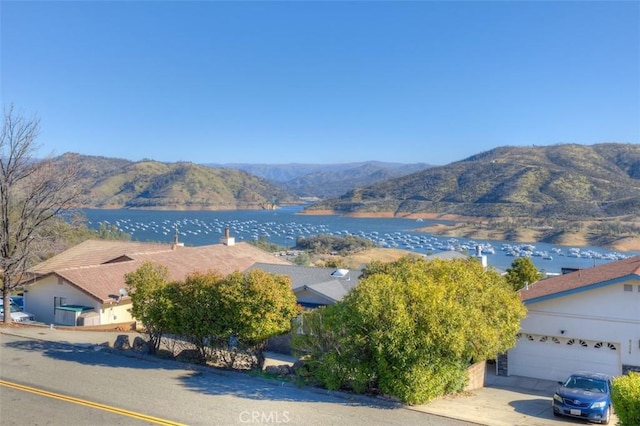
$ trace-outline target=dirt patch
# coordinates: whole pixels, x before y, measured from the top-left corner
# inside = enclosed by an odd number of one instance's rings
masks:
[[[610,246],[616,250],[621,251],[640,251],[640,237],[624,237],[626,238],[621,238],[611,243]]]
[[[316,215],[320,216],[329,215],[336,215],[334,211],[330,210],[313,210],[307,211],[303,210],[295,214],[300,215]]]
[[[319,261],[321,262],[335,260],[339,262],[341,266],[350,269],[358,269],[374,261],[379,261],[385,263],[393,262],[407,255],[415,255],[416,253],[411,251],[388,248],[371,248],[345,257],[339,256],[323,256]]]

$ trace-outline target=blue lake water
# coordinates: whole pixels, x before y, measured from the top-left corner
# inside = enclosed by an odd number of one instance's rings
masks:
[[[370,239],[379,246],[409,250],[417,253],[428,254],[450,249],[466,250],[473,254],[478,246],[483,248],[489,264],[503,270],[509,268],[518,255],[528,255],[539,269],[552,273],[559,273],[563,267],[572,268],[586,268],[626,257],[640,254],[640,252],[617,252],[601,247],[570,247],[540,243],[525,244],[507,241],[473,240],[440,236],[416,231],[420,228],[437,223],[452,223],[447,221],[386,218],[355,218],[339,216],[315,216],[298,214],[304,206],[291,206],[273,210],[206,211],[97,210],[93,209],[82,210],[87,217],[89,227],[98,229],[101,223],[117,226],[121,230],[130,234],[134,241],[171,243],[177,230],[180,242],[188,246],[216,244],[224,234],[225,228],[229,228],[231,236],[238,241],[250,241],[264,237],[273,243],[287,247],[293,247],[298,236],[306,237],[321,234],[341,236],[350,234]]]

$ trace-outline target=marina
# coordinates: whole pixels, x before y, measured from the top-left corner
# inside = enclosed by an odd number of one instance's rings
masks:
[[[129,234],[134,241],[171,243],[176,233],[180,242],[192,246],[215,244],[223,237],[226,227],[237,241],[250,241],[263,239],[286,248],[293,248],[298,237],[308,237],[322,234],[342,237],[352,235],[371,240],[377,247],[401,249],[421,254],[428,254],[453,250],[475,255],[478,251],[487,258],[487,264],[505,271],[517,257],[529,257],[539,269],[548,273],[560,273],[563,268],[586,268],[635,255],[640,252],[618,252],[599,247],[568,247],[539,243],[525,243],[445,237],[417,231],[417,229],[431,224],[452,222],[426,219],[420,221],[394,218],[355,218],[340,216],[315,216],[299,214],[304,206],[292,206],[273,211],[260,210],[240,211],[159,211],[137,210],[83,210],[90,228],[97,229],[103,224]]]

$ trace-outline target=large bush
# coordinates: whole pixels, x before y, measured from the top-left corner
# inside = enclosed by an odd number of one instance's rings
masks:
[[[619,426],[636,426],[640,425],[640,373],[634,372],[629,373],[629,374],[615,378],[613,382],[612,391],[612,400],[615,412],[619,420]]]
[[[441,395],[462,390],[467,382],[466,368],[473,362],[488,359],[512,347],[526,310],[517,295],[503,278],[495,272],[486,270],[475,260],[428,261],[420,257],[409,256],[389,264],[373,263],[364,271],[359,284],[343,301],[329,307],[306,313],[303,319],[304,334],[293,337],[293,346],[299,354],[306,356],[316,379],[329,389],[350,389],[356,392],[381,393],[392,395],[409,404],[422,403]]]

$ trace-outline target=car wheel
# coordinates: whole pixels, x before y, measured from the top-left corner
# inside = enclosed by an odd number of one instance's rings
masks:
[[[611,415],[611,410],[609,406],[605,411],[602,422],[600,423],[605,425],[609,424]]]
[[[559,417],[561,416],[560,412],[554,410],[553,413],[554,416]]]

